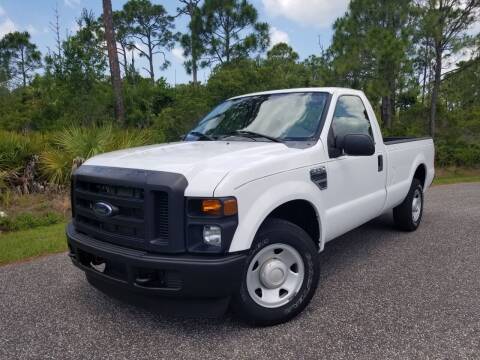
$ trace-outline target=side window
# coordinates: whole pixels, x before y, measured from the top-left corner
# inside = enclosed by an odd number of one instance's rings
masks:
[[[373,133],[366,109],[362,101],[359,97],[351,95],[342,96],[338,99],[332,121],[328,137],[328,144],[330,157],[336,157],[342,154],[338,154],[338,142],[342,141],[344,136],[348,134],[367,134],[373,138]]]

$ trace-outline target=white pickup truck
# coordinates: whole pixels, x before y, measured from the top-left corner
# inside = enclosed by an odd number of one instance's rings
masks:
[[[434,145],[430,138],[383,138],[373,110],[362,91],[339,88],[303,88],[257,93],[236,97],[223,102],[201,120],[182,142],[129,149],[96,156],[85,162],[72,177],[72,199],[73,219],[66,229],[72,262],[85,271],[89,282],[100,288],[107,287],[137,295],[196,299],[215,298],[227,299],[240,317],[253,324],[270,325],[286,321],[303,310],[315,292],[319,277],[318,255],[327,242],[392,209],[395,222],[401,230],[412,231],[419,226],[422,216],[424,193],[434,178]]]

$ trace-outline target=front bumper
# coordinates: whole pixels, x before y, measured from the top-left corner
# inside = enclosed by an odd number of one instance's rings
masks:
[[[222,256],[162,255],[127,248],[97,240],[75,231],[73,224],[68,224],[66,231],[70,253],[69,254],[74,264],[86,273],[88,278],[128,291],[151,295],[193,298],[215,298],[229,296],[237,290],[240,284],[245,264],[246,254],[234,254]],[[97,270],[92,264],[101,264],[104,269]]]

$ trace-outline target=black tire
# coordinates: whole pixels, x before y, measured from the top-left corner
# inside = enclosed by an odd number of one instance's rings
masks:
[[[319,271],[318,250],[313,241],[305,231],[296,225],[287,221],[279,219],[268,219],[262,226],[258,232],[249,253],[244,271],[242,283],[238,292],[233,296],[232,303],[232,309],[237,316],[249,324],[256,326],[268,326],[282,323],[287,321],[299,314],[308,304],[312,298],[318,285],[319,275]],[[271,308],[262,306],[253,300],[248,291],[247,286],[247,273],[249,270],[249,266],[256,254],[266,247],[273,244],[284,244],[293,247],[298,253],[303,261],[304,276],[303,281],[297,293],[283,306]]]
[[[424,200],[423,195],[423,190],[421,182],[418,179],[414,178],[411,185],[410,189],[406,197],[402,203],[393,209],[393,213],[394,221],[396,225],[400,230],[407,231],[415,231],[421,223],[423,212],[423,204]],[[414,198],[418,193],[420,202],[420,208],[418,218],[414,220],[413,209],[413,204]]]

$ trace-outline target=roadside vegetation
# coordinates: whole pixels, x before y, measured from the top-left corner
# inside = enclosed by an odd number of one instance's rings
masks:
[[[50,253],[66,251],[65,227],[71,213],[70,209],[69,194],[63,191],[36,193],[21,195],[11,192],[8,198],[4,197],[0,207],[0,265]]]
[[[36,193],[25,195],[20,195],[11,193],[8,198],[4,197],[2,204],[0,206],[1,210],[0,215],[0,235],[14,231],[25,230],[61,223],[65,223],[70,216],[70,206],[69,195],[62,191],[57,192],[41,193]]]
[[[66,251],[67,247],[65,236],[65,224],[61,223],[46,227],[41,227],[29,230],[24,230],[1,235],[0,242],[0,265],[2,265],[47,254],[56,253]]]
[[[436,170],[436,174],[432,185],[445,185],[450,184],[459,183],[480,182],[480,169],[476,168],[440,168]]]
[[[389,136],[434,136],[436,148],[437,184],[465,181],[480,181],[480,35],[474,31],[479,21],[480,4],[477,0],[425,1],[401,0],[352,0],[346,13],[334,22],[332,42],[327,49],[312,43],[312,55],[301,59],[295,49],[285,43],[271,44],[269,24],[262,22],[254,6],[245,0],[177,0],[177,13],[168,14],[163,6],[149,0],[130,0],[113,12],[112,21],[117,42],[105,41],[105,27],[111,23],[86,8],[78,16],[76,31],[65,36],[60,13],[51,14],[56,46],[42,55],[28,32],[11,32],[0,39],[0,263],[45,252],[61,250],[56,234],[64,241],[62,227],[68,219],[68,191],[70,174],[88,158],[103,152],[148,144],[177,141],[211,108],[224,99],[244,93],[283,88],[323,86],[342,86],[364,90],[371,101],[385,134]],[[171,85],[161,75],[170,64],[161,54],[180,46],[184,53],[186,70],[192,77],[190,83]],[[107,48],[117,54],[121,78],[110,72]],[[180,15],[190,23],[184,33],[179,33],[175,23]],[[200,81],[198,73],[201,68],[211,69],[209,77]],[[35,244],[35,233],[41,245]],[[20,248],[15,252],[15,240]]]

